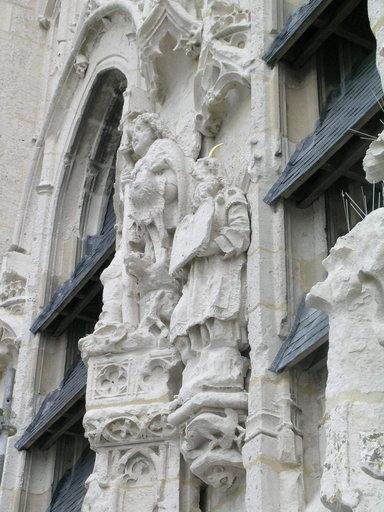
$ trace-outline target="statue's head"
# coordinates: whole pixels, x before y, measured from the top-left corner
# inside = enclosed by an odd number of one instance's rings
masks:
[[[225,183],[225,171],[220,161],[213,157],[205,157],[196,161],[192,174],[195,179],[199,182],[194,192],[193,205],[193,209],[196,209],[203,201],[209,197],[215,197],[217,194],[223,187]]]
[[[89,64],[88,58],[84,55],[82,54],[78,54],[75,60],[74,67],[75,73],[82,78],[84,78],[88,68]]]
[[[157,139],[166,138],[171,138],[170,134],[163,124],[158,114],[150,113],[145,113],[138,116],[133,122],[129,131],[132,151],[140,158],[144,157],[150,147]]]
[[[213,179],[223,182],[224,181],[225,173],[223,166],[219,160],[213,157],[207,157],[196,160],[192,174],[197,181],[202,182]]]

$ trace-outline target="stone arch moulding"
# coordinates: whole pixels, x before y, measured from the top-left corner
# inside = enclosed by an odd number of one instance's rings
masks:
[[[112,145],[117,150],[119,143],[116,133],[110,135],[110,130],[105,130],[104,122],[117,116],[116,128],[120,122],[121,115],[116,111],[117,103],[123,103],[123,92],[126,87],[126,74],[119,69],[110,67],[110,61],[107,59],[102,66],[97,66],[81,96],[78,100],[75,111],[70,109],[66,117],[69,121],[66,127],[65,139],[60,144],[61,149],[52,182],[53,192],[48,222],[47,244],[49,253],[47,266],[51,271],[56,270],[63,279],[74,269],[70,262],[80,258],[86,249],[87,237],[97,235],[102,224],[102,217],[105,213],[112,179],[111,171],[113,166]],[[68,268],[64,268],[64,274],[60,274],[60,269],[57,265],[63,248],[60,249],[60,240],[65,239],[62,228],[69,224],[78,230],[78,237],[73,239],[73,244],[67,249]],[[119,89],[120,100],[107,92],[114,87]],[[89,214],[96,211],[97,218],[93,215],[90,223]],[[105,97],[109,98],[108,103],[102,102]],[[93,193],[97,188],[98,192],[94,198]],[[67,219],[63,225],[61,218]],[[91,113],[93,122],[89,122]],[[73,182],[79,184],[74,188]],[[104,159],[108,154],[108,162]],[[95,111],[91,111],[94,104]]]
[[[87,41],[89,34],[93,34],[93,29],[98,22],[107,17],[117,13],[127,14],[130,18],[132,22],[135,33],[140,22],[140,13],[136,3],[129,0],[115,0],[100,6],[94,2],[94,10],[83,14],[80,18],[71,48],[54,91],[38,137],[35,144],[35,148],[31,163],[27,182],[22,196],[20,213],[15,226],[12,243],[10,250],[24,252],[23,243],[23,229],[28,217],[28,205],[31,201],[34,190],[34,185],[40,182],[40,164],[44,149],[46,139],[55,117],[60,110],[60,104],[67,91],[67,81],[71,73],[75,74],[75,70],[74,63],[84,44]],[[118,69],[117,62],[122,60],[118,56],[112,55],[111,60],[111,67],[114,60]],[[108,58],[98,69],[97,73],[102,69],[107,69]],[[87,100],[83,98],[84,105]],[[89,91],[90,86],[84,91]],[[124,72],[127,70],[120,70]]]

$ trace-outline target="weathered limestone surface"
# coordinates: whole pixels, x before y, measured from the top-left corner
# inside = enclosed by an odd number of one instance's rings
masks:
[[[306,299],[308,303],[328,313],[330,324],[325,422],[326,438],[326,451],[321,486],[321,501],[329,510],[364,511],[380,509],[384,503],[384,493],[382,484],[384,459],[382,419],[384,412],[384,391],[382,318],[384,265],[383,239],[384,231],[384,209],[380,208],[370,214],[345,236],[340,238],[323,263],[328,275],[325,281],[314,286]],[[384,6],[381,1],[367,0],[372,30],[377,40],[377,62],[379,71],[384,79],[383,45],[384,41]],[[364,160],[364,166],[368,181],[376,183],[384,179],[384,156],[383,133],[371,145]]]
[[[39,120],[39,108],[43,99],[41,93],[44,84],[43,75],[43,63],[45,39],[45,31],[40,28],[35,15],[35,9],[37,1],[17,2],[1,0],[0,5],[0,60],[1,64],[0,75],[0,105],[1,115],[0,138],[0,172],[1,176],[0,193],[0,254],[3,255],[8,249],[12,240],[14,221],[20,211],[20,199],[22,195],[24,183],[29,169],[30,156],[33,151],[34,140],[37,135],[37,124]]]
[[[116,215],[116,254],[102,275],[103,309],[93,332],[80,341],[81,354],[88,368],[84,431],[97,458],[83,506],[83,512],[276,512],[379,511],[383,506],[384,337],[383,333],[384,211],[373,212],[335,246],[325,264],[329,278],[311,291],[310,302],[329,313],[331,330],[327,380],[325,365],[308,370],[304,364],[277,376],[269,370],[302,295],[324,274],[320,262],[327,250],[324,200],[300,212],[293,203],[269,207],[262,200],[296,145],[311,129],[318,115],[317,76],[314,64],[298,73],[283,66],[268,69],[261,56],[282,25],[283,16],[304,4],[306,0],[39,0],[0,1],[0,55],[2,59],[1,101],[0,200],[0,252],[4,254],[0,277],[0,393],[4,393],[15,374],[10,420],[0,431],[0,463],[5,453],[0,496],[0,512],[39,512],[48,508],[55,471],[55,449],[18,452],[13,445],[34,417],[45,395],[59,384],[65,367],[66,336],[31,335],[29,327],[56,287],[70,275],[88,235],[96,234],[108,183],[94,162],[94,149],[111,96],[120,95],[125,101],[111,160],[117,151],[114,204]],[[378,42],[378,65],[384,77],[384,8],[382,0],[368,0],[371,23]],[[384,140],[382,135],[371,146],[364,163],[369,181],[384,180]],[[102,82],[100,102],[88,109],[88,99]]]
[[[347,235],[339,239],[323,264],[329,275],[326,280],[312,288],[307,300],[312,305],[328,312],[330,321],[328,364],[328,378],[326,394],[326,433],[327,443],[321,489],[321,500],[332,511],[345,510],[367,511],[380,509],[383,504],[382,468],[384,463],[383,436],[380,419],[384,413],[384,385],[383,374],[384,354],[382,344],[382,321],[380,312],[383,304],[382,283],[384,272],[384,210],[380,208],[369,215]]]

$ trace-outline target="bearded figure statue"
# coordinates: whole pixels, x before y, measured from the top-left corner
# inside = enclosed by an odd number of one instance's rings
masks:
[[[216,158],[204,158],[197,161],[193,173],[198,183],[193,198],[193,213],[184,218],[177,231],[172,256],[171,269],[175,274],[182,268],[187,269],[188,277],[183,289],[182,296],[171,317],[171,339],[180,352],[186,365],[180,397],[183,401],[204,389],[228,389],[229,387],[243,389],[243,369],[244,363],[239,351],[245,348],[244,323],[241,318],[242,310],[242,272],[245,262],[245,253],[249,244],[250,230],[246,198],[240,189],[226,186],[222,166]],[[202,235],[197,247],[192,249],[189,255],[183,253],[189,241],[198,231]]]
[[[180,428],[182,452],[189,463],[191,471],[208,485],[230,487],[242,468],[241,445],[246,403],[244,388],[246,361],[240,352],[246,347],[245,326],[243,311],[243,270],[250,238],[250,228],[246,198],[240,189],[226,185],[224,168],[216,158],[208,157],[197,161],[192,174],[198,183],[193,196],[192,214],[187,215],[179,225],[175,235],[169,271],[176,276],[182,269],[187,275],[181,298],[171,316],[171,340],[178,350],[185,365],[177,410],[169,416],[169,421]]]

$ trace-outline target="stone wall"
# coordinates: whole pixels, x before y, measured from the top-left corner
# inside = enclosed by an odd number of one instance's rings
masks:
[[[11,244],[16,217],[20,214],[24,186],[28,174],[35,142],[38,135],[40,109],[43,99],[42,93],[45,87],[44,72],[44,62],[46,34],[39,25],[36,14],[36,1],[1,1],[0,6],[0,59],[1,63],[0,80],[0,104],[1,116],[0,139],[0,172],[1,176],[0,197],[0,254],[4,254]]]
[[[102,275],[104,307],[94,331],[80,341],[82,356],[88,367],[86,435],[96,455],[95,468],[88,482],[83,512],[118,512],[130,507],[141,512],[262,512],[366,511],[380,508],[382,471],[382,433],[375,423],[382,414],[382,341],[379,314],[381,299],[381,212],[372,214],[336,246],[325,264],[329,275],[325,285],[313,289],[312,301],[329,312],[331,325],[328,382],[324,362],[308,371],[304,362],[292,371],[277,375],[268,370],[293,322],[294,312],[303,294],[325,274],[320,262],[327,253],[324,198],[302,211],[291,202],[271,207],[262,202],[299,141],[310,132],[318,115],[316,66],[312,62],[298,74],[284,66],[269,69],[261,57],[280,28],[284,17],[304,1],[254,0],[225,1],[151,0],[42,0],[36,6],[31,2],[0,2],[0,45],[4,53],[1,137],[5,148],[0,155],[0,251],[4,252],[1,276],[1,388],[5,388],[6,368],[16,369],[12,407],[17,433],[8,439],[0,498],[0,512],[37,512],[48,507],[54,478],[55,450],[19,452],[13,446],[36,413],[44,396],[58,385],[64,372],[66,336],[31,335],[30,325],[60,283],[70,276],[86,235],[95,234],[100,207],[94,206],[85,222],[85,205],[95,173],[94,153],[110,96],[116,92],[125,98],[120,124],[121,141],[117,155],[114,205],[117,216],[116,256]],[[382,2],[369,1],[373,29],[379,42],[378,63],[382,63]],[[365,164],[374,182],[380,176],[382,139],[373,143]],[[100,206],[107,182],[101,179],[94,204]],[[361,366],[370,370],[361,377]],[[100,85],[99,100],[93,95]]]

